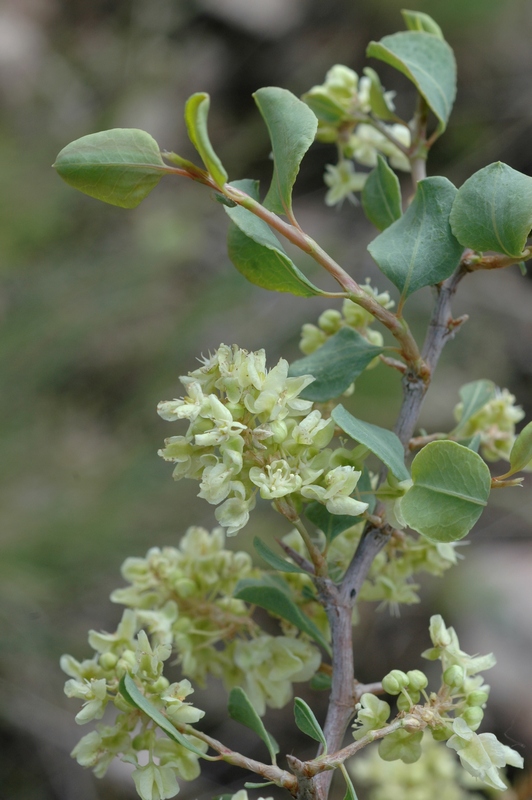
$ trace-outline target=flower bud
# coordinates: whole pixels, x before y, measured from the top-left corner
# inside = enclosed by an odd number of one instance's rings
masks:
[[[342,316],[340,312],[334,309],[328,309],[321,314],[318,320],[319,327],[326,333],[331,335],[337,332],[341,326],[342,320]]]
[[[473,731],[479,727],[484,715],[484,711],[478,706],[468,707],[461,715],[461,717]]]
[[[452,688],[459,688],[463,685],[465,678],[465,673],[463,668],[457,665],[454,665],[445,670],[443,674],[443,680],[446,685]]]
[[[489,696],[488,692],[481,690],[477,690],[468,694],[466,699],[467,705],[472,707],[479,706],[483,706],[487,701]]]
[[[195,593],[197,587],[195,583],[192,579],[188,578],[181,578],[175,582],[174,587],[176,592],[180,598],[186,598]]]
[[[102,654],[99,659],[99,663],[102,668],[107,671],[114,669],[118,661],[118,656],[117,656],[111,652],[107,652]]]
[[[159,693],[164,692],[168,688],[169,684],[169,680],[165,677],[161,675],[150,687],[150,691],[158,694]]]
[[[393,670],[382,679],[382,687],[388,694],[397,695],[400,693],[402,688],[408,686],[409,680],[406,674],[400,670]]]
[[[418,670],[411,670],[406,673],[409,681],[408,686],[415,691],[419,691],[425,688],[428,684],[428,678],[422,671]]]

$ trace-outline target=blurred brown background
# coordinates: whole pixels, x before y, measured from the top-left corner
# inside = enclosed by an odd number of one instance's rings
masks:
[[[112,800],[135,797],[132,784],[120,767],[98,782],[68,758],[69,750],[88,729],[74,724],[75,702],[63,698],[58,658],[64,652],[87,656],[86,632],[91,627],[114,630],[121,611],[106,600],[110,590],[121,583],[118,567],[127,555],[143,555],[149,546],[175,543],[188,524],[214,525],[212,508],[196,498],[193,484],[175,483],[155,452],[170,429],[154,412],[157,402],[180,393],[176,377],[194,367],[196,356],[223,341],[254,349],[268,344],[269,362],[296,357],[300,324],[314,320],[329,303],[273,295],[250,285],[229,265],[224,246],[226,217],[202,188],[169,178],[134,212],[106,206],[72,191],[49,169],[58,151],[72,139],[110,127],[143,127],[165,148],[193,157],[182,119],[183,102],[196,90],[211,93],[211,135],[231,178],[270,176],[269,141],[250,94],[262,85],[282,85],[297,94],[322,81],[327,68],[340,61],[361,72],[366,42],[402,28],[398,0],[4,0],[0,7],[0,257],[1,491],[0,628],[0,797],[12,800]],[[489,677],[494,689],[487,723],[506,743],[521,750],[532,741],[531,665],[532,493],[529,487],[497,494],[464,552],[466,559],[446,579],[427,583],[423,605],[404,610],[399,621],[383,613],[363,616],[356,651],[361,680],[375,680],[391,667],[420,668],[429,613],[439,612],[456,625],[466,651],[496,651],[500,664]],[[457,53],[460,91],[449,131],[434,149],[428,174],[444,173],[459,186],[473,171],[498,158],[532,175],[532,4],[527,0],[412,0],[409,7],[433,14]],[[485,376],[510,389],[532,417],[532,282],[513,268],[503,273],[475,275],[463,283],[454,309],[472,318],[445,354],[421,423],[428,429],[447,429],[461,383]],[[385,277],[378,277],[365,248],[373,234],[360,211],[347,204],[339,211],[323,208],[322,167],[335,156],[327,146],[317,146],[304,161],[295,204],[300,222],[360,280],[372,275],[379,287],[390,288]],[[356,414],[378,424],[392,424],[400,401],[399,378],[381,367],[361,378],[352,404]],[[183,785],[183,795],[202,798],[241,787],[242,776],[216,766],[193,788]],[[243,735],[225,722],[224,696],[213,690],[201,693],[196,704],[211,703],[209,725],[220,737]],[[411,318],[420,335],[431,297],[427,289],[409,301]],[[406,104],[412,99],[406,79],[379,67],[386,88],[403,90]],[[276,523],[266,504],[255,515],[256,525],[267,534]],[[284,744],[303,758],[307,745],[289,733]],[[282,736],[278,713],[269,715],[269,727]],[[243,532],[234,546],[249,548],[249,537]]]

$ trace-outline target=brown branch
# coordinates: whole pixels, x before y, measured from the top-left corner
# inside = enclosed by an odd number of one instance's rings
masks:
[[[257,774],[281,787],[287,789],[295,798],[298,790],[298,782],[296,776],[273,764],[269,765],[246,757],[241,754],[230,749],[214,738],[186,724],[178,724],[174,723],[178,730],[185,734],[190,735],[204,742],[220,754],[222,760],[246,770]]]

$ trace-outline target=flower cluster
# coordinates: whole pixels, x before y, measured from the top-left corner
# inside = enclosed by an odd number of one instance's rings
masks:
[[[355,203],[354,193],[362,190],[368,174],[355,172],[353,161],[371,168],[376,167],[378,154],[388,158],[393,168],[405,171],[410,171],[410,161],[399,147],[409,148],[411,143],[410,131],[407,125],[397,122],[389,124],[381,120],[378,127],[374,127],[372,114],[379,118],[383,109],[387,109],[385,119],[394,119],[393,92],[385,92],[375,84],[376,74],[368,71],[368,75],[361,78],[351,69],[342,65],[335,65],[327,73],[323,84],[314,86],[303,96],[303,100],[311,107],[318,119],[317,140],[337,144],[340,162],[336,165],[327,165],[324,180],[329,189],[325,203],[331,206],[341,202],[346,198]],[[377,106],[373,101],[372,89],[381,97]]]
[[[407,764],[399,760],[384,762],[376,749],[371,748],[361,757],[352,760],[348,767],[352,776],[363,784],[371,786],[367,800],[424,800],[429,797],[436,797],[440,800],[481,800],[483,795],[469,791],[475,789],[482,790],[483,785],[462,769],[456,760],[445,746],[435,741],[429,734],[424,734],[421,744],[422,755],[419,760],[412,764]]]
[[[144,558],[127,558],[121,572],[130,585],[112,592],[112,600],[127,605],[115,633],[90,631],[88,641],[94,652],[92,657],[80,662],[68,654],[61,658],[61,667],[69,676],[64,693],[82,701],[82,707],[75,719],[80,724],[102,719],[108,705],[116,707],[112,724],[101,724],[78,743],[72,754],[82,766],[90,767],[102,778],[114,757],[135,764],[134,781],[142,800],[153,800],[173,797],[178,791],[177,777],[192,781],[199,774],[198,755],[169,739],[156,737],[156,726],[147,715],[130,705],[119,691],[121,678],[129,672],[146,698],[176,726],[195,723],[205,715],[185,699],[194,691],[187,677],[172,683],[163,674],[163,666],[172,653],[177,656],[182,672],[202,685],[209,674],[222,678],[227,688],[243,687],[259,714],[264,714],[267,706],[282,708],[292,697],[292,682],[308,681],[319,668],[321,657],[318,649],[302,635],[273,636],[266,633],[252,620],[250,606],[233,596],[238,580],[258,575],[247,553],[226,550],[224,532],[219,528],[211,532],[193,526],[184,534],[179,547],[152,548]],[[203,742],[192,737],[193,745],[201,751],[206,749]],[[139,760],[140,751],[148,751],[148,764],[145,757]]]
[[[433,646],[422,655],[430,660],[440,660],[442,665],[442,682],[438,692],[427,694],[428,679],[421,670],[412,670],[406,673],[397,669],[391,671],[382,680],[383,689],[389,694],[397,697],[398,714],[394,730],[380,740],[379,755],[384,761],[402,760],[405,764],[416,763],[422,754],[423,730],[428,729],[436,741],[447,741],[448,747],[457,751],[462,765],[470,775],[481,780],[487,786],[498,789],[507,788],[498,771],[508,765],[522,767],[523,759],[517,752],[502,744],[491,733],[475,734],[483,717],[483,709],[489,695],[489,688],[478,673],[492,667],[495,662],[493,655],[471,656],[460,649],[455,630],[446,627],[440,615],[431,618],[429,631]],[[360,739],[371,731],[381,729],[387,724],[390,712],[388,703],[366,693],[361,699],[354,730],[354,739]],[[426,702],[419,706],[422,694]]]
[[[176,464],[173,475],[176,480],[186,477],[200,481],[200,496],[217,507],[215,517],[231,536],[245,526],[256,501],[256,495],[277,502],[282,498],[289,503],[292,494],[296,503],[312,500],[322,503],[334,514],[360,515],[368,506],[351,497],[361,474],[353,466],[335,462],[334,451],[326,449],[334,434],[334,421],[325,419],[318,410],[312,410],[312,403],[300,398],[301,391],[315,379],[310,375],[288,378],[288,363],[282,358],[273,369],[267,370],[264,350],[249,353],[235,345],[231,347],[222,344],[212,356],[204,359],[201,367],[179,379],[188,392],[184,398],[159,403],[158,412],[167,421],[189,420],[186,434],[169,438],[159,453],[163,458]]]
[[[120,680],[127,673],[133,676],[150,703],[165,714],[173,723],[195,723],[205,714],[184,699],[194,691],[188,680],[172,683],[162,675],[163,663],[172,654],[169,636],[155,636],[150,640],[144,629],[139,630],[140,621],[134,611],[126,609],[115,633],[89,632],[89,643],[95,651],[93,657],[80,662],[67,654],[61,658],[61,668],[70,676],[65,685],[66,696],[81,699],[83,706],[75,718],[79,725],[103,718],[108,703],[115,707],[115,714],[112,724],[101,724],[79,741],[72,753],[80,765],[92,768],[97,777],[103,777],[114,757],[135,765],[133,776],[139,796],[145,800],[154,800],[174,797],[179,791],[177,777],[193,781],[199,774],[198,755],[172,740],[157,738],[155,724],[147,714],[129,704],[119,691]],[[200,751],[206,751],[205,743],[188,734],[186,738]]]
[[[302,326],[300,344],[300,349],[305,355],[309,355],[321,347],[329,338],[337,333],[342,327],[349,327],[355,330],[375,346],[382,346],[383,342],[382,334],[370,327],[375,318],[361,306],[346,298],[343,302],[341,311],[334,309],[328,309],[320,315],[317,325],[306,323]],[[366,283],[361,285],[363,291],[385,309],[390,309],[394,306],[394,302],[387,291],[381,292],[370,285],[369,279],[366,279]],[[369,364],[370,368],[378,363],[378,358]]]
[[[500,459],[508,460],[515,438],[515,425],[524,418],[525,414],[520,406],[515,405],[516,397],[506,389],[496,388],[493,397],[471,417],[467,421],[461,429],[461,435],[467,437],[480,434],[481,440],[481,454],[487,461],[496,461]],[[454,416],[459,423],[463,412],[463,403],[459,403],[454,410]]]

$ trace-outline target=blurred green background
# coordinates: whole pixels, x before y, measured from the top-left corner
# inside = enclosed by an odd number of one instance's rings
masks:
[[[119,568],[126,555],[143,555],[149,546],[174,543],[190,523],[214,526],[212,508],[197,499],[192,484],[172,482],[170,467],[155,455],[164,437],[176,433],[154,413],[157,402],[180,394],[178,376],[195,367],[195,357],[225,341],[254,350],[267,344],[270,365],[281,355],[296,358],[299,329],[332,304],[271,294],[250,285],[230,266],[224,249],[226,217],[203,188],[169,178],[134,212],[105,206],[66,187],[50,167],[59,149],[78,136],[111,127],[143,127],[165,148],[193,158],[181,118],[184,101],[195,90],[211,93],[211,137],[231,177],[269,178],[268,138],[250,94],[262,85],[282,85],[297,94],[322,81],[327,68],[340,61],[361,72],[366,42],[403,27],[396,0],[6,0],[0,8],[0,322],[1,425],[0,690],[0,797],[12,800],[114,800],[135,796],[126,771],[116,767],[100,782],[69,760],[68,753],[84,732],[73,722],[74,703],[63,698],[58,658],[64,652],[87,656],[86,633],[90,627],[114,630],[120,611],[106,600],[110,590],[121,583]],[[404,610],[400,622],[385,613],[364,615],[356,638],[360,679],[373,681],[391,667],[418,668],[430,611],[438,611],[457,625],[466,650],[496,650],[500,664],[493,674],[489,724],[506,743],[519,749],[532,741],[532,702],[527,691],[532,661],[530,480],[525,490],[500,493],[474,533],[464,561],[447,579],[425,586],[425,605]],[[449,131],[434,149],[428,174],[445,174],[458,185],[474,171],[497,158],[530,175],[532,171],[532,4],[527,0],[412,0],[409,7],[433,14],[457,53],[460,91]],[[486,376],[515,393],[530,419],[532,412],[532,282],[513,268],[502,273],[474,275],[461,285],[454,311],[471,315],[457,339],[448,346],[421,421],[427,429],[447,429],[461,383]],[[370,275],[381,289],[391,287],[378,275],[365,248],[372,234],[360,210],[347,204],[340,210],[324,210],[323,167],[335,154],[323,144],[308,154],[298,183],[296,205],[299,222],[360,280]],[[392,424],[400,402],[400,380],[382,366],[361,378],[352,404],[356,414],[379,424]],[[242,776],[216,766],[185,797],[202,797],[234,790]],[[212,708],[210,724],[221,735],[238,733],[224,722],[224,696],[212,689],[200,695]],[[409,301],[412,324],[421,335],[431,301],[428,289]],[[406,104],[412,100],[407,81],[386,68],[380,70],[386,89],[403,90]],[[265,504],[255,515],[258,527],[268,532],[278,524]],[[235,546],[250,547],[244,532]],[[269,726],[282,732],[277,713]]]

